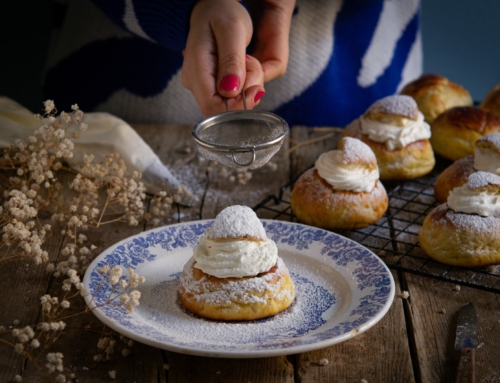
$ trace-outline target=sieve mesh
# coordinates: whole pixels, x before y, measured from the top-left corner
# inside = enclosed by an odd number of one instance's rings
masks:
[[[288,126],[285,121],[272,113],[251,111],[246,111],[227,112],[210,118],[196,125],[193,131],[193,136],[197,142],[200,154],[207,159],[219,162],[227,166],[254,169],[262,166],[267,163],[270,159],[281,147],[284,137],[288,131]]]

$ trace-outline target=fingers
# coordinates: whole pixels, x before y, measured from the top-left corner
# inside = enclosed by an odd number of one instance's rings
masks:
[[[265,0],[256,32],[257,38],[256,46],[253,55],[261,62],[264,73],[264,78],[265,82],[272,80],[281,76],[285,73],[288,61],[289,51],[289,35],[292,15],[295,4],[295,0]]]
[[[200,0],[194,8],[191,17],[191,25],[186,46],[182,71],[182,84],[192,92],[201,111],[206,117],[225,111],[223,98],[232,99],[237,98],[246,82],[246,65],[245,51],[251,39],[252,33],[252,24],[249,14],[243,6],[234,0]],[[258,76],[263,76],[258,74],[251,74],[252,86]],[[243,104],[240,96],[239,103],[237,100],[232,103]]]

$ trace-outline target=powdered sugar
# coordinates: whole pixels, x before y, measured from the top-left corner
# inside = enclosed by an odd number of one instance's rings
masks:
[[[377,164],[376,158],[371,148],[360,140],[356,138],[348,137],[343,137],[343,164],[360,163],[365,163],[369,164],[372,163]]]
[[[267,237],[261,222],[253,210],[247,206],[233,205],[222,210],[217,216],[212,226],[207,231],[207,237],[212,240],[230,238],[253,238],[261,240],[265,240]]]
[[[270,283],[274,276],[281,276],[288,271],[281,258],[278,257],[276,272],[266,274],[261,277],[256,277],[243,279],[222,284],[216,284],[209,281],[204,277],[199,280],[194,279],[193,270],[194,256],[185,265],[181,279],[181,284],[184,288],[186,292],[194,294],[196,300],[219,304],[229,304],[235,301],[243,303],[260,302],[264,303],[268,299],[274,299],[281,288],[281,280],[274,284]],[[263,293],[264,295],[260,296],[248,294],[247,291],[253,291],[257,293]]]
[[[453,226],[460,230],[468,231],[472,235],[475,233],[498,233],[500,230],[500,219],[493,217],[484,217],[474,214],[467,214],[454,212],[453,210],[449,209],[447,204],[443,204],[435,208],[441,210],[447,210],[442,219],[443,220],[442,224],[446,224],[446,222],[450,222]]]
[[[492,173],[479,171],[474,173],[469,176],[467,184],[468,188],[473,189],[481,188],[490,185],[500,186],[500,176]]]
[[[375,113],[380,113],[396,115],[406,117],[417,121],[418,115],[418,107],[416,101],[412,97],[404,95],[392,95],[378,100],[370,106],[366,112],[366,114]]]
[[[266,344],[277,346],[279,342],[304,335],[304,327],[312,331],[331,319],[336,313],[338,309],[336,293],[328,280],[319,275],[306,271],[303,265],[293,265],[301,274],[291,272],[291,276],[296,288],[296,299],[290,308],[272,317],[254,321],[228,322],[208,320],[196,316],[190,313],[181,306],[178,300],[179,279],[177,274],[171,276],[169,280],[154,284],[142,290],[143,300],[135,314],[142,317],[161,332],[166,331],[170,334],[176,334],[179,344],[183,344],[185,339],[197,339],[202,344],[237,350],[244,345],[258,345],[265,349]],[[342,299],[339,305],[345,304]],[[316,316],[319,311],[322,315]]]

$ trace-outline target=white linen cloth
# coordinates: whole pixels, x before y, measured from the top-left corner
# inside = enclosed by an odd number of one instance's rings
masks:
[[[97,163],[102,160],[113,151],[117,152],[126,163],[127,171],[140,171],[143,175],[142,179],[148,191],[153,193],[163,190],[173,194],[180,183],[167,167],[161,161],[151,148],[137,133],[133,128],[124,121],[108,113],[100,112],[96,113],[85,113],[83,122],[88,125],[88,130],[81,132],[79,139],[73,139],[74,144],[73,157],[70,165],[77,170],[83,163],[84,154],[93,154]],[[33,113],[13,100],[7,97],[0,97],[0,150],[15,144],[18,139],[27,140],[40,125],[40,121],[34,117]],[[188,204],[192,202],[193,196],[189,194],[183,197],[181,203]]]

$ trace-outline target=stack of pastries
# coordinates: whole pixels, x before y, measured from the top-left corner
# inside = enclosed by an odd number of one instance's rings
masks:
[[[355,138],[345,137],[341,139],[342,149],[330,151],[322,154],[317,160],[314,168],[310,169],[301,175],[294,185],[291,196],[291,209],[298,219],[307,224],[331,230],[348,230],[362,228],[374,223],[382,217],[388,206],[388,199],[386,191],[379,179],[379,172],[375,155],[368,145]]]
[[[295,288],[288,270],[283,261],[278,255],[277,247],[273,240],[267,237],[264,227],[253,210],[245,206],[234,205],[226,208],[219,213],[212,225],[200,239],[198,244],[194,249],[194,254],[184,267],[180,279],[179,298],[183,306],[192,313],[208,319],[233,321],[238,320],[254,320],[274,315],[286,309],[293,303],[295,296]]]
[[[431,133],[430,127],[424,120],[424,116],[419,110],[417,104],[413,98],[405,95],[394,95],[380,99],[368,108],[364,115],[352,122],[343,132],[342,137],[352,137],[360,139],[371,148],[376,157],[380,173],[380,180],[399,180],[416,178],[429,173],[435,165],[434,153],[429,140]]]

